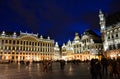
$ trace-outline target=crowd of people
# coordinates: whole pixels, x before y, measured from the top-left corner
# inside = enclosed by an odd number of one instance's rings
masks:
[[[51,60],[45,60],[42,62],[43,66],[43,72],[52,72],[52,65],[53,61]],[[61,63],[60,64],[60,69],[63,70],[64,70],[65,66],[65,61],[63,60],[61,60],[57,62]]]
[[[119,79],[120,77],[120,59],[118,58],[119,59],[114,59],[103,58],[100,60],[96,59],[86,60],[87,61],[74,60],[68,61],[66,62],[69,63],[78,65],[80,63],[85,63],[89,64],[90,68],[90,72],[92,79],[103,79],[104,74],[105,75],[108,76],[113,79]],[[41,62],[43,65],[43,72],[52,72],[53,68],[52,70],[53,62],[55,61],[49,60],[45,60]],[[64,60],[58,60],[60,61],[56,61],[60,64],[60,69],[63,70],[65,69],[65,63],[66,61]],[[31,61],[27,61],[23,63],[27,65],[25,66],[29,66],[30,62]],[[22,63],[24,62],[19,62]]]
[[[111,77],[109,78],[119,79],[120,77],[120,59],[115,59],[117,60],[113,59],[102,58],[101,60],[96,59],[92,59],[90,62],[90,71],[92,78],[93,79],[103,79],[103,75],[108,75]]]
[[[48,71],[52,72],[52,61],[50,60],[48,61],[46,60],[42,62],[43,66],[43,70],[44,72],[48,72]]]

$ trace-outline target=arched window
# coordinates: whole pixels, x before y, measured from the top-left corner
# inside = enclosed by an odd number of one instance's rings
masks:
[[[116,39],[118,37],[118,33],[116,33]]]

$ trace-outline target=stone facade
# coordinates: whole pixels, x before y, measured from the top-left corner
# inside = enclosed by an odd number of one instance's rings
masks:
[[[63,44],[62,48],[62,52],[63,56],[62,54],[63,59],[70,60],[83,60],[81,61],[87,60],[91,60],[93,58],[98,58],[98,55],[102,54],[101,50],[102,52],[102,44],[101,37],[99,36],[91,30],[87,30],[80,36],[79,37],[78,33],[76,33],[73,41],[70,41],[70,40],[65,44],[67,45]]]
[[[102,37],[103,44],[104,50],[104,56],[112,58],[116,58],[120,56],[120,12],[115,13],[111,15],[105,17],[101,10],[99,12],[100,25]]]
[[[59,49],[59,46],[56,52],[55,46],[56,47],[54,43],[54,40],[50,39],[50,37],[49,37],[46,39],[43,38],[43,36],[39,36],[38,34],[28,33],[21,32],[18,34],[14,32],[15,33],[8,33],[4,31],[3,31],[0,36],[0,59],[1,63],[3,61],[10,61],[14,62],[25,61],[32,61],[30,62],[35,61],[48,60],[52,60],[50,59],[54,60],[54,54],[56,53],[60,53],[58,49]]]

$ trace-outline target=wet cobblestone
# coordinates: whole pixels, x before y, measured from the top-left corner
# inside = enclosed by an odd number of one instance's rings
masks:
[[[29,66],[22,65],[16,64],[0,64],[0,79],[91,79],[90,73],[89,70],[89,64],[86,64],[82,63],[78,65],[72,64],[66,64],[65,67],[64,71],[60,70],[60,68],[59,63],[53,63],[52,70],[53,68],[52,72],[45,72],[41,71],[43,70],[43,67],[41,63],[39,64],[33,64]],[[105,75],[103,79],[110,79],[110,78],[106,76]]]

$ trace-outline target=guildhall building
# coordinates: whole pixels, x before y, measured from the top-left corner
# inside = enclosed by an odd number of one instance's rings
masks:
[[[12,33],[8,33],[4,31],[0,34],[0,62],[8,61],[11,62],[29,61],[31,62],[34,61],[51,60],[54,60],[59,59],[60,55],[60,52],[59,47],[57,43],[57,41],[55,44],[54,40],[50,39],[49,35],[47,39],[44,39],[42,35],[40,37],[38,34],[28,33],[27,32],[25,33],[20,31],[20,33],[15,33],[17,32]]]
[[[99,14],[100,24],[99,22],[101,31],[103,45],[104,49],[104,53],[103,51],[104,56],[109,58],[113,58],[118,59],[116,58],[120,57],[120,12],[117,12],[113,14],[106,16],[104,16],[104,15],[100,9]]]
[[[91,30],[87,29],[89,30],[86,30],[80,37],[77,32],[76,34],[75,32],[75,36],[73,41],[70,41],[70,40],[65,44],[63,44],[62,49],[62,59],[69,60],[83,60],[81,61],[87,60],[91,60],[93,58],[99,58],[99,55],[103,54],[102,53],[102,47],[103,49],[101,37],[96,34],[96,33]]]

